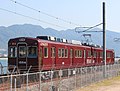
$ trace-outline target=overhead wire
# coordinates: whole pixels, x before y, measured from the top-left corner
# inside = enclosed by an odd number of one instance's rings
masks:
[[[2,8],[0,8],[0,10],[4,11],[15,14],[20,16],[34,20],[47,24],[55,26],[62,28],[66,28],[65,27],[51,23],[38,19],[33,17],[22,14],[9,10]]]
[[[82,26],[81,25],[74,23],[70,21],[68,21],[64,19],[57,17],[47,13],[40,10],[38,10],[27,5],[26,5],[14,0],[9,0],[12,1],[14,3],[22,6],[32,10],[34,11],[38,11],[37,12],[45,15],[56,19],[67,23],[70,24],[78,26]]]
[[[57,17],[47,13],[36,9],[21,3],[14,0],[9,0],[16,4],[20,5],[27,8],[38,12],[39,13],[43,14],[56,19],[59,20],[60,20],[67,23],[74,25],[81,26],[81,25],[74,23],[70,21],[65,20],[61,18]],[[11,11],[6,9],[0,8],[2,10],[12,13],[22,16],[28,18],[39,21],[40,22],[44,23],[55,26],[62,28],[66,28],[65,27],[51,23],[45,21],[35,18],[34,18],[30,16],[25,15],[15,12]],[[94,26],[90,27],[76,27],[75,30],[76,32],[80,33],[81,32],[87,32],[85,31],[90,32],[102,32],[100,31],[87,31],[98,26],[102,25],[104,23],[101,23]],[[88,28],[82,31],[76,31],[77,29],[78,28]]]
[[[101,31],[87,31],[89,30],[97,27],[103,24],[104,23],[100,23],[91,27],[76,27],[75,30],[77,33],[84,32],[103,32]],[[80,31],[78,31],[76,30],[80,28],[87,28],[87,29]]]

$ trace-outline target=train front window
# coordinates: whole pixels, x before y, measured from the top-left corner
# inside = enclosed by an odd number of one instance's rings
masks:
[[[17,55],[17,48],[15,47],[10,47],[9,50],[9,57],[16,57]]]
[[[28,47],[28,57],[33,58],[37,57],[37,47]]]
[[[24,58],[26,57],[27,52],[26,51],[26,47],[24,46],[20,46],[19,49],[19,57]]]

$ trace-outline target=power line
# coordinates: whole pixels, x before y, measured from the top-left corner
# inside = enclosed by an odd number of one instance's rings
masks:
[[[1,8],[0,9],[0,10],[4,11],[15,14],[20,16],[34,20],[47,24],[55,26],[62,28],[66,28],[62,26],[61,26],[51,23],[38,19],[37,18],[33,18],[33,17],[22,14],[9,10]]]
[[[32,10],[45,15],[56,19],[67,23],[70,24],[78,26],[81,26],[78,24],[74,23],[70,21],[65,20],[61,18],[57,17],[47,13],[40,10],[38,10],[36,9],[21,3],[14,0],[9,0],[12,1],[14,3],[22,6]]]

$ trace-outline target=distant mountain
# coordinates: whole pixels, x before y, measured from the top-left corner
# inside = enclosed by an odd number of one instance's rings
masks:
[[[25,25],[14,25],[7,27],[1,26],[0,29],[0,49],[7,49],[7,43],[10,38],[21,37],[35,37],[39,35],[47,35],[63,38],[71,40],[75,40],[84,41],[84,37],[81,35],[85,34],[85,31],[84,33],[80,32],[82,33],[76,33],[74,29],[70,29],[66,30],[58,31],[54,29],[50,28],[42,28],[41,26],[28,24],[23,24]],[[107,48],[114,49],[116,53],[116,55],[119,55],[120,57],[120,43],[118,42],[114,42],[114,38],[120,37],[120,33],[109,31],[107,29],[106,34],[106,40]],[[86,32],[86,34],[91,34],[91,38],[94,44],[97,44],[102,45],[102,32],[99,32],[95,33],[97,32],[88,33]],[[97,28],[96,29],[92,29],[92,31],[96,30],[98,31],[102,31],[101,29]]]

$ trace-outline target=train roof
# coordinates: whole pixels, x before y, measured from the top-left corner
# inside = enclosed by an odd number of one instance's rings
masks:
[[[37,42],[38,39],[31,37],[18,37],[16,38],[12,38],[7,42],[14,41],[22,41],[20,42],[25,41],[25,39],[34,40],[36,40]]]
[[[16,37],[18,38],[13,38],[9,40],[9,42],[12,41],[19,40],[20,41],[24,41],[25,39],[32,40],[40,42],[44,42],[52,44],[56,44],[59,45],[57,44],[61,45],[72,46],[81,47],[90,48],[91,47],[97,49],[102,50],[102,47],[96,47],[91,45],[87,45],[77,44],[69,43],[65,42],[67,43],[63,42],[53,41],[40,39],[39,38],[27,37]],[[114,50],[112,49],[106,49],[112,51]]]
[[[9,40],[16,40],[23,39],[27,39],[38,40],[36,38],[30,37],[15,37],[17,38],[12,38]]]
[[[53,44],[57,44],[62,45],[71,46],[82,47],[89,48],[93,47],[91,48],[102,50],[102,47],[97,46],[99,45],[94,46],[96,45],[87,45],[77,44],[69,43],[65,42],[67,43],[63,42],[53,41],[40,39],[38,37],[37,41],[38,39],[38,42],[45,42]],[[111,51],[115,51],[112,49],[107,49],[107,50]]]
[[[81,47],[85,48],[83,47],[87,48],[91,48],[92,47],[96,49],[102,50],[102,48],[98,47],[88,46],[76,44],[67,43],[61,42],[52,41],[46,40],[38,39],[38,42],[44,42],[52,44],[56,44],[59,45],[57,44],[61,45],[72,46]],[[107,50],[108,50],[108,49],[107,48]]]

